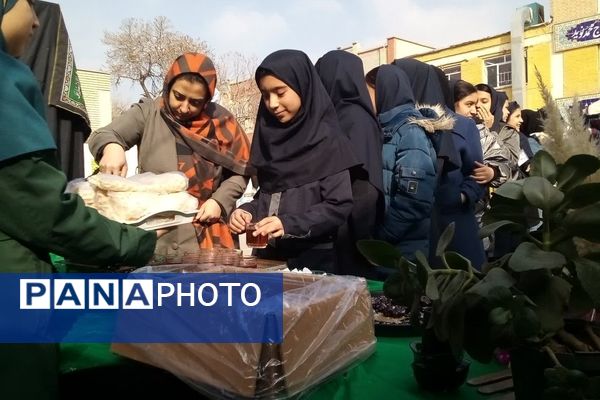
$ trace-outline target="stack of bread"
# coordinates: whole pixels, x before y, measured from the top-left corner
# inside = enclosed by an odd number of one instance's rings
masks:
[[[170,172],[161,174],[146,173],[126,178],[114,175],[100,173],[92,176],[87,179],[70,182],[66,191],[79,194],[87,206],[95,208],[103,215],[118,222],[134,224],[158,214],[163,215],[167,212],[192,213],[198,209],[198,200],[187,192],[188,180],[184,174],[179,172]]]

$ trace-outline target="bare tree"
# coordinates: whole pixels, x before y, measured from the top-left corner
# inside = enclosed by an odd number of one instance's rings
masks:
[[[129,102],[119,98],[113,98],[112,103],[112,118],[113,120],[118,117],[126,111],[132,106],[131,102]]]
[[[102,42],[108,46],[107,57],[107,62],[111,75],[116,78],[116,85],[120,83],[122,79],[130,80],[141,86],[144,96],[154,98],[161,93],[164,77],[175,58],[186,52],[201,52],[210,56],[211,51],[206,42],[172,30],[171,22],[164,15],[155,18],[150,22],[132,18],[122,22],[121,26],[117,32],[105,32]]]
[[[255,56],[247,56],[238,52],[230,52],[220,56],[217,65],[218,75],[217,86],[221,97],[219,102],[230,111],[237,119],[246,132],[251,135],[253,131],[260,97],[260,93],[254,80],[254,74],[259,62]]]

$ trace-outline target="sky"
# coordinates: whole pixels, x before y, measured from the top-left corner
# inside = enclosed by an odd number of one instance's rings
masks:
[[[314,62],[327,51],[358,42],[363,49],[384,45],[387,38],[392,36],[434,47],[440,48],[509,31],[512,18],[516,9],[534,0],[449,0],[443,1],[421,0],[216,0],[212,1],[198,0],[49,0],[60,5],[75,55],[77,67],[81,69],[106,70],[106,46],[101,42],[104,31],[117,32],[124,19],[135,18],[149,21],[158,16],[167,16],[175,30],[205,41],[216,55],[234,51],[256,57],[259,61],[275,50],[286,48],[304,50]],[[123,82],[112,95],[121,101],[136,101],[138,90]],[[545,8],[546,20],[550,18],[550,0],[536,0]]]

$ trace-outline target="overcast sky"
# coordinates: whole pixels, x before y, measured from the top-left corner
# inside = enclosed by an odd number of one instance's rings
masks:
[[[105,69],[105,47],[101,41],[104,31],[117,31],[123,20],[130,18],[150,20],[157,16],[165,16],[170,20],[175,30],[206,41],[216,54],[236,51],[262,59],[271,52],[283,48],[304,50],[314,61],[329,50],[359,42],[363,49],[383,45],[387,37],[394,36],[438,48],[509,31],[512,17],[517,8],[530,3],[526,0],[449,0],[443,1],[421,0],[165,0],[49,0],[60,4],[73,48],[78,68],[100,70]],[[121,98],[128,97],[132,102],[136,98],[126,82],[114,95]],[[537,0],[544,6],[547,20],[550,14],[549,0]]]

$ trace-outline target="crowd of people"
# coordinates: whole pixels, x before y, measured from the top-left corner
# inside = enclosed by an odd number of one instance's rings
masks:
[[[0,182],[6,188],[0,213],[0,261],[3,272],[52,272],[48,252],[88,263],[144,265],[153,254],[167,255],[214,247],[235,247],[235,235],[243,233],[248,223],[256,223],[255,235],[269,236],[267,247],[256,251],[261,258],[285,260],[291,268],[312,267],[334,273],[383,279],[387,271],[370,267],[354,246],[357,240],[373,238],[389,241],[411,260],[419,250],[432,259],[441,231],[454,222],[456,233],[448,249],[464,255],[478,270],[492,257],[511,251],[515,243],[509,232],[497,234],[494,243],[481,241],[478,236],[481,217],[495,189],[505,182],[527,176],[532,155],[541,148],[535,134],[541,131],[542,111],[522,110],[521,106],[487,84],[448,80],[441,69],[413,59],[401,59],[365,72],[360,57],[341,50],[328,52],[314,65],[306,54],[297,50],[279,50],[267,56],[256,70],[255,79],[261,95],[252,144],[230,111],[212,101],[218,74],[207,55],[186,52],[175,60],[165,79],[161,98],[144,99],[109,124],[93,133],[87,142],[103,173],[127,175],[126,150],[138,145],[139,172],[183,171],[189,179],[188,192],[199,199],[200,208],[194,223],[152,233],[108,220],[86,206],[77,195],[63,193],[67,179],[57,166],[56,149],[45,120],[41,90],[31,71],[18,60],[39,23],[30,0],[0,0],[0,66],[0,96],[4,104],[0,111]],[[3,398],[53,398],[56,392],[57,345],[0,345],[1,393]],[[252,176],[257,179],[259,189],[251,202],[234,208]],[[22,375],[35,384],[23,385]]]
[[[267,56],[256,70],[255,80],[261,95],[252,145],[234,115],[213,100],[218,74],[209,56],[189,52],[175,59],[165,78],[161,98],[143,99],[108,125],[93,132],[87,141],[102,173],[127,176],[126,150],[138,145],[138,173],[180,171],[189,178],[188,192],[198,199],[200,207],[194,223],[161,232],[153,252],[163,255],[182,254],[203,248],[236,246],[235,235],[245,232],[246,223],[256,222],[255,235],[268,236],[268,246],[256,252],[263,258],[286,260],[292,267],[314,267],[332,272],[372,277],[376,273],[359,254],[354,243],[359,239],[378,238],[392,243],[410,260],[417,250],[431,255],[441,232],[452,222],[457,230],[449,249],[466,256],[477,269],[504,250],[478,238],[481,217],[495,188],[526,175],[532,155],[541,148],[536,136],[542,129],[543,110],[522,110],[520,105],[487,84],[448,80],[441,69],[413,59],[401,59],[365,72],[360,57],[338,49],[325,54],[314,65],[305,53],[297,50],[279,50]],[[27,34],[37,28],[38,21],[29,2],[3,0],[3,62],[16,72],[4,78],[2,92],[22,100],[11,110],[3,107],[3,130],[21,124],[30,126],[23,135],[3,134],[3,171],[19,157],[53,153],[55,146],[47,135],[41,111],[38,118],[19,119],[19,113],[36,111],[39,100],[13,81],[22,79],[35,89],[31,74],[16,60],[27,44]],[[251,177],[256,177],[259,188],[254,200],[234,210]],[[14,23],[17,11],[29,15]],[[148,236],[124,226],[124,231]]]

